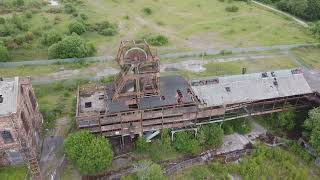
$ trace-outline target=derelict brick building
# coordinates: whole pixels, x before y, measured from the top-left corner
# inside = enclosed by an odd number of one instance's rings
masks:
[[[32,175],[35,179],[40,176],[40,172],[37,157],[37,153],[41,146],[40,135],[40,130],[43,119],[41,114],[39,111],[37,102],[31,85],[30,78],[21,78],[17,77],[13,78],[0,78],[0,166],[13,165],[26,162],[28,165]]]

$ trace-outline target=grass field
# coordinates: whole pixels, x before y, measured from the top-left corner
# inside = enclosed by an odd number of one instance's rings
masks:
[[[0,179],[3,180],[21,180],[26,179],[27,173],[27,168],[24,166],[18,166],[14,167],[4,167],[0,168]]]
[[[290,20],[261,8],[244,2],[211,0],[196,1],[190,0],[133,0],[82,0],[76,7],[80,13],[86,14],[90,24],[107,20],[116,23],[119,31],[117,35],[110,37],[100,35],[95,32],[87,32],[81,36],[97,45],[97,55],[108,54],[115,54],[121,39],[133,39],[140,38],[149,33],[156,34],[163,34],[169,38],[169,45],[159,48],[159,53],[164,53],[197,49],[239,47],[263,46],[281,44],[310,43],[316,41],[306,30]],[[62,33],[67,34],[68,30],[67,26],[75,18],[63,12],[59,13],[48,13],[49,4],[33,14],[27,23],[31,24],[31,30],[40,28],[44,26],[51,26]],[[47,47],[42,46],[39,38],[36,38],[28,48],[22,48],[11,50],[12,60],[39,59],[47,59]],[[234,13],[225,11],[225,8],[231,4],[239,6],[239,11]],[[152,12],[150,15],[146,15],[142,10],[144,8],[150,8]]]
[[[306,67],[314,69],[320,69],[320,47],[318,48],[299,48],[292,50],[292,51]]]
[[[212,63],[204,65],[206,69],[205,71],[196,73],[187,71],[180,71],[167,73],[162,73],[162,75],[169,75],[178,74],[188,79],[198,78],[212,76],[219,76],[230,75],[241,74],[242,68],[245,67],[247,68],[247,72],[250,73],[266,71],[278,70],[283,69],[288,69],[297,67],[297,66],[292,60],[287,57],[279,57],[275,58],[271,58],[255,60],[234,61],[232,62]]]

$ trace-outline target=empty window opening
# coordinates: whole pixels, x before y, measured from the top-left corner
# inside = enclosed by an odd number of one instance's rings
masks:
[[[268,76],[267,72],[263,72],[265,73],[262,73],[262,78],[264,78],[268,77]]]
[[[227,92],[231,92],[231,88],[229,87],[225,87],[225,89]]]
[[[161,100],[165,100],[165,96],[161,96]]]
[[[0,103],[3,103],[4,98],[2,97],[4,96],[0,95]]]
[[[4,130],[6,131],[1,131],[1,135],[3,140],[5,144],[12,143],[13,143],[13,138],[10,132],[11,131]]]
[[[138,109],[138,105],[136,104],[129,104],[128,107],[129,105],[129,109]]]
[[[21,112],[21,118],[24,128],[28,134],[29,131],[29,126],[26,118],[24,112]]]
[[[85,102],[85,108],[89,108],[92,107],[92,102]]]
[[[105,96],[104,95],[100,95],[99,98],[99,100],[101,100],[105,98]]]

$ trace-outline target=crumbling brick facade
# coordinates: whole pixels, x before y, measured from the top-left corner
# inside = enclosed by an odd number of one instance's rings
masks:
[[[28,165],[30,170],[39,173],[39,168],[37,160],[37,155],[41,146],[40,135],[40,131],[43,120],[41,113],[39,111],[38,106],[31,83],[30,78],[17,78],[5,79],[1,78],[0,81],[0,166],[12,165],[26,162]]]

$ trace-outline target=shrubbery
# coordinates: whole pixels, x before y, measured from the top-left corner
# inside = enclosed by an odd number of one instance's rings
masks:
[[[62,35],[58,32],[55,30],[50,30],[52,31],[48,31],[44,33],[43,33],[41,41],[42,41],[42,43],[48,46],[52,46],[51,45],[56,43],[62,40]]]
[[[160,34],[156,35],[147,35],[145,38],[147,42],[151,45],[156,46],[163,46],[168,44],[169,42],[168,38]]]
[[[95,49],[93,45],[89,43],[86,42],[86,41],[76,34],[72,34],[71,36],[67,36],[62,40],[50,46],[48,50],[50,59],[51,58],[75,58],[73,57],[79,58],[91,56],[95,53]]]
[[[200,142],[195,138],[193,133],[185,131],[181,132],[179,132],[175,134],[174,143],[173,141],[174,146],[177,150],[177,151],[188,154],[197,154],[201,152],[201,149]]]
[[[244,118],[240,119],[237,119],[230,121],[223,122],[222,127],[224,131],[224,133],[228,135],[228,134],[232,134],[232,133],[236,132],[240,134],[245,134],[250,132],[252,128],[252,126],[250,121]]]
[[[209,124],[211,125],[207,125],[201,126],[200,130],[197,136],[198,139],[201,145],[205,147],[207,146],[214,147],[218,147],[222,144],[222,140],[224,133],[223,135],[223,130],[216,124]]]
[[[116,24],[111,23],[107,21],[104,21],[100,23],[96,23],[95,25],[91,26],[91,29],[92,31],[96,31],[100,34],[106,36],[113,36],[117,34],[117,28]]]
[[[86,27],[84,23],[80,21],[76,20],[74,21],[73,21],[69,24],[68,28],[70,33],[73,34],[71,33],[75,33],[79,35],[84,34],[82,33],[86,32]]]
[[[320,153],[320,115],[320,107],[319,107],[309,111],[308,117],[306,121],[304,122],[304,126],[306,130],[304,133],[307,137],[309,140],[309,142],[315,150],[319,153]]]
[[[101,172],[105,170],[111,165],[113,154],[111,146],[106,138],[102,137],[96,137],[87,131],[80,131],[73,134],[69,135],[65,141],[64,146],[65,151],[67,156],[75,165],[81,173],[88,174],[93,174]]]
[[[312,25],[310,29],[313,34],[318,38],[320,38],[320,21],[315,22],[313,25]]]
[[[9,60],[9,53],[6,47],[5,47],[3,42],[1,40],[0,43],[0,62],[4,62]]]
[[[231,12],[235,12],[239,11],[239,8],[235,5],[230,5],[231,6],[227,6],[225,9],[226,11]]]
[[[148,7],[144,7],[146,8],[142,8],[144,9],[142,10],[145,15],[151,15],[152,13],[152,9]]]
[[[315,20],[319,20],[320,18],[320,1],[318,0],[257,0],[259,1],[267,4],[271,4],[275,5],[278,9],[288,12],[294,15],[304,19],[313,21]]]

